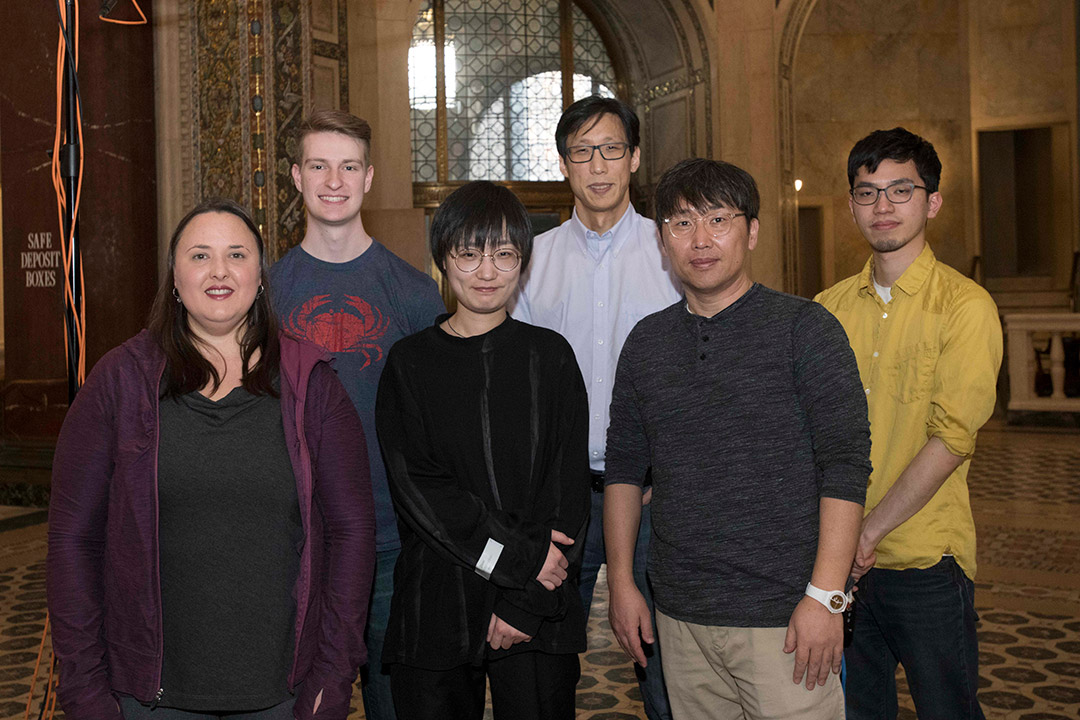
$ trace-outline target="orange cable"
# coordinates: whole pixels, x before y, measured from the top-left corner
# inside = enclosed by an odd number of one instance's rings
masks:
[[[26,710],[24,716],[24,720],[28,720],[32,704],[34,689],[37,683],[39,670],[44,650],[46,638],[48,633],[49,617],[47,613],[38,654],[35,665],[27,700]]]
[[[101,20],[105,22],[121,25],[142,25],[147,23],[146,17],[138,3],[137,0],[132,0],[132,3],[139,14],[141,19],[139,20],[118,20],[105,17],[100,17]]]

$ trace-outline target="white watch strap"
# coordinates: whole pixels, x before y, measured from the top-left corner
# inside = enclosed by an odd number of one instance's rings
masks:
[[[841,591],[829,591],[816,587],[811,583],[807,583],[805,594],[823,605],[831,614],[838,614],[844,612],[853,600],[851,593],[845,593]],[[840,595],[843,599],[839,608],[834,605],[834,595]]]

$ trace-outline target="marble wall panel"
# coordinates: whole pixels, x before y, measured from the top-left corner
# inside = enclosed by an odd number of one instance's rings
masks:
[[[985,23],[979,35],[975,65],[977,69],[977,113],[987,116],[1006,117],[1042,113],[1060,113],[1067,111],[1067,101],[1070,96],[1069,75],[1060,70],[1076,60],[1068,56],[1070,47],[1068,34],[1073,31],[1053,22],[1035,24],[1029,23],[1010,25]]]
[[[919,34],[917,47],[918,101],[918,114],[920,118],[953,119],[965,116],[968,111],[968,93],[966,85],[966,56],[957,40],[957,33],[927,32]]]
[[[832,120],[832,70],[836,63],[833,48],[833,35],[821,33],[803,34],[793,74],[794,100],[794,115],[796,123],[811,123]],[[818,13],[812,13],[810,17],[816,17]]]

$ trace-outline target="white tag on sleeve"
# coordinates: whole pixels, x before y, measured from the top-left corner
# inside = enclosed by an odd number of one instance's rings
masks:
[[[475,572],[486,580],[490,580],[490,575],[503,551],[504,545],[490,537],[475,567]]]

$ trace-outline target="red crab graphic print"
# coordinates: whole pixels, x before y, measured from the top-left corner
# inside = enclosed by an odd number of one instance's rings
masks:
[[[323,307],[331,303],[330,295],[319,295],[311,298],[291,312],[285,323],[285,330],[295,336],[310,341],[331,352],[346,352],[361,353],[365,359],[361,370],[382,359],[383,351],[378,341],[384,336],[389,326],[389,321],[380,310],[359,297],[344,295],[343,307],[337,308]]]

